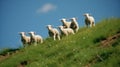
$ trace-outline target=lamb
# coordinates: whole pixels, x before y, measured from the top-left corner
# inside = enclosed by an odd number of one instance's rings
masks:
[[[30,45],[30,41],[31,41],[29,36],[27,36],[26,37],[25,32],[20,32],[19,35],[20,33],[22,44],[23,42],[24,48],[26,43],[27,44]]]
[[[31,41],[31,44],[36,44],[34,43],[40,44],[38,43],[43,43],[43,38],[39,35],[35,35],[35,32],[31,32],[33,31],[29,32]]]
[[[66,36],[68,36],[70,34],[75,34],[73,30],[74,29],[68,28],[64,28],[63,26],[59,26],[59,28],[62,34]]]
[[[74,17],[72,18],[71,19],[71,23],[70,28],[71,28],[75,31],[73,32],[78,32],[79,28],[78,22],[77,22],[75,17]]]
[[[70,28],[71,22],[66,21],[66,19],[64,17],[63,19],[61,19],[62,24],[63,23],[64,28]]]
[[[49,36],[54,38],[55,41],[57,37],[59,41],[60,39],[60,35],[59,31],[55,28],[52,27],[52,25],[47,25],[47,29],[48,29]]]
[[[88,25],[90,25],[90,27],[96,26],[95,25],[95,21],[94,17],[90,16],[87,12],[85,15],[84,13],[85,19],[85,23],[88,28]]]

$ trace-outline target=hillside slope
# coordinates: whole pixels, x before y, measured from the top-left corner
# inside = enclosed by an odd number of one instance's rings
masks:
[[[81,28],[78,33],[74,34],[76,35],[71,35],[67,37],[63,37],[62,40],[58,41],[53,41],[51,38],[47,38],[44,43],[39,45],[35,46],[32,45],[25,48],[20,49],[20,50],[6,58],[2,60],[0,60],[0,67],[114,67],[120,67],[120,18],[109,18],[111,19],[107,19],[100,21],[102,22],[97,23],[95,27],[91,28]]]

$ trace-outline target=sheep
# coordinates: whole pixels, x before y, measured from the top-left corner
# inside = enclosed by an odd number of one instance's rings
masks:
[[[50,37],[54,37],[53,38],[55,41],[57,37],[59,41],[60,39],[60,35],[59,31],[55,28],[52,27],[52,25],[47,25],[48,32]]]
[[[62,25],[63,23],[64,28],[70,28],[71,22],[66,21],[66,19],[64,17],[62,20],[61,18]]]
[[[64,36],[68,36],[68,34],[75,34],[73,30],[74,29],[68,28],[64,28],[63,26],[59,26],[59,28],[61,32],[61,34],[66,35]]]
[[[88,25],[90,25],[90,27],[96,26],[95,25],[95,21],[94,17],[90,16],[89,13],[85,13],[87,14],[84,14],[85,18],[85,23],[88,28]]]
[[[38,43],[43,43],[43,38],[39,35],[35,35],[35,32],[31,32],[33,31],[29,32],[30,38],[31,40],[31,44],[36,44],[34,43],[40,44]]]
[[[75,17],[74,17],[72,18],[71,19],[71,23],[70,28],[71,28],[75,31],[73,32],[78,32],[79,28],[78,22],[77,22]]]
[[[24,48],[26,43],[27,44],[30,45],[30,41],[31,41],[29,36],[27,36],[26,37],[25,32],[20,32],[19,35],[20,33],[22,44],[23,42]]]

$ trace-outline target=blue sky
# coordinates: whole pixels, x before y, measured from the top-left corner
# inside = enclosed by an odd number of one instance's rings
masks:
[[[34,31],[38,34],[45,38],[49,36],[48,35],[46,25],[50,24],[56,27],[57,26],[62,25],[61,21],[58,19],[65,18],[69,18],[76,17],[79,19],[77,20],[80,26],[84,26],[84,18],[83,14],[85,13],[89,13],[95,17],[95,21],[98,22],[103,19],[105,18],[114,17],[120,17],[120,0],[0,0],[0,49],[2,48],[6,48],[10,47],[11,48],[16,48],[22,45],[20,38],[19,32],[23,31],[25,32]]]

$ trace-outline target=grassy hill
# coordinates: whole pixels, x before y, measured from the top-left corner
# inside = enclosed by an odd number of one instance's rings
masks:
[[[23,48],[19,49],[21,50],[16,51],[10,55],[8,56],[0,56],[0,67],[120,67],[120,18],[109,18],[111,19],[107,19],[100,21],[102,22],[97,23],[95,27],[91,28],[80,28],[79,32],[74,35],[71,35],[67,37],[63,37],[62,40],[58,41],[54,41],[50,38],[47,38],[44,42],[43,44],[38,44],[40,45],[34,46],[33,45]]]

